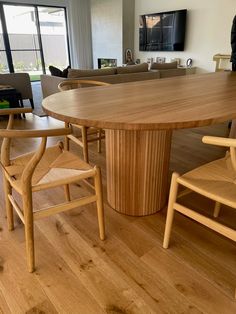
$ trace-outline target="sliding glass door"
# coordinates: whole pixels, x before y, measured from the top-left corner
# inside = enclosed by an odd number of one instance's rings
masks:
[[[28,72],[31,76],[32,80],[33,79],[43,73],[42,68],[42,64],[40,52],[39,41],[37,30],[36,22],[35,7],[27,6],[3,5],[6,23],[10,46],[10,50],[12,57],[14,69],[14,72]]]
[[[69,64],[69,57],[67,43],[67,33],[65,11],[63,8],[42,7],[38,7],[38,11],[40,30],[42,41],[42,45],[44,57],[45,66],[47,73],[50,63],[61,69],[66,68]]]
[[[28,72],[32,80],[39,80],[40,74],[48,72],[49,65],[53,65],[62,69],[68,66],[69,62],[68,43],[65,8],[30,5],[5,4],[0,2],[1,21],[0,30],[0,72],[4,73],[8,69],[12,72]]]
[[[6,51],[3,37],[3,33],[1,19],[0,20],[0,74],[7,73],[9,72],[9,69],[7,59]]]

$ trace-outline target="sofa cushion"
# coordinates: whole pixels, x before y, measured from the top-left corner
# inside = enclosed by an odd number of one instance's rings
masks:
[[[141,63],[143,64],[135,65],[130,65],[123,67],[117,67],[117,74],[125,74],[130,73],[147,72],[148,70],[148,64],[146,63]]]
[[[116,74],[116,68],[108,68],[106,69],[97,69],[91,70],[73,69],[69,69],[68,72],[68,78],[78,78],[85,77],[96,76],[111,75]]]
[[[173,69],[177,69],[177,61],[173,61],[175,62],[167,63],[152,63],[151,68],[151,70],[162,70]]]
[[[129,82],[141,81],[146,80],[159,79],[160,77],[160,71],[149,71],[147,72],[142,72],[132,73],[122,74],[108,75],[96,77],[96,80],[112,84],[124,83]],[[92,77],[85,77],[80,79],[90,80],[94,80],[94,78]]]

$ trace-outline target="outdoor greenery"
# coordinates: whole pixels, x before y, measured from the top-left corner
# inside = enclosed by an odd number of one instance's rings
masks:
[[[33,81],[39,81],[40,79],[40,75],[36,75],[30,74],[30,80]]]

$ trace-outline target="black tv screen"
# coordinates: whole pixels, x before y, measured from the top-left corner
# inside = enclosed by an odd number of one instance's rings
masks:
[[[139,39],[139,47],[140,51],[184,51],[185,32],[186,20],[187,9],[181,10],[173,11],[142,15],[140,16]]]

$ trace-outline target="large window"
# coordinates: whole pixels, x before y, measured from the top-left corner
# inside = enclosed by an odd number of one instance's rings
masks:
[[[29,72],[32,81],[39,79],[39,75],[43,73],[47,73],[49,65],[53,65],[59,68],[63,69],[69,64],[68,41],[66,21],[66,15],[65,8],[57,7],[9,4],[0,3],[0,73],[4,73],[10,70],[10,72]]]
[[[0,20],[0,73],[8,73],[9,71],[8,63],[7,61],[6,50],[3,37],[3,32],[2,28],[1,19]]]
[[[65,10],[61,8],[41,7],[38,8],[40,29],[41,34],[45,65],[47,70],[49,65],[52,64],[59,68],[63,69],[68,66],[69,62],[69,58],[67,46],[67,32],[65,14]]]

